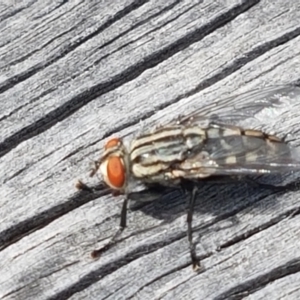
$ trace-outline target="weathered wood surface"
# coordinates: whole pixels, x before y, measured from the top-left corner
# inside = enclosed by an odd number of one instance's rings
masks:
[[[7,1],[0,3],[0,138],[0,174],[1,182],[0,205],[0,295],[1,299],[294,299],[300,298],[300,191],[295,190],[283,193],[253,189],[244,185],[234,186],[209,186],[199,194],[194,221],[194,237],[204,270],[198,275],[191,270],[186,234],[185,197],[175,192],[128,215],[128,226],[119,243],[95,262],[90,257],[90,252],[107,241],[118,226],[122,197],[114,197],[104,192],[97,195],[76,191],[74,185],[78,177],[95,185],[97,179],[88,179],[90,161],[98,157],[107,137],[115,135],[132,137],[143,129],[171,119],[198,106],[214,103],[217,99],[267,85],[298,82],[300,78],[300,1],[272,0],[166,1],[28,1]],[[269,124],[281,132],[291,132],[299,145],[300,102]]]

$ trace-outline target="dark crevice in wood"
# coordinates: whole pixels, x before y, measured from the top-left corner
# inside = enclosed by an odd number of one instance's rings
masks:
[[[163,28],[167,25],[171,23],[175,20],[182,16],[188,12],[192,10],[196,7],[203,3],[203,0],[201,0],[196,3],[192,5],[178,14],[179,15],[174,15],[173,18],[168,19],[168,20],[157,27],[155,27],[151,30],[146,32],[145,35],[149,35],[147,34],[157,31],[162,28]],[[178,1],[176,2],[180,2],[182,1]]]
[[[20,63],[24,61],[32,56],[36,53],[45,48],[53,42],[63,36],[71,32],[84,22],[84,20],[81,20],[70,28],[65,31],[62,32],[49,40],[44,44],[40,45],[33,50],[31,52],[19,57],[19,58],[9,62],[7,65],[3,65],[2,68],[11,67]],[[38,34],[47,34],[47,32],[46,32],[51,26],[55,26],[56,23],[59,22],[65,12],[61,12],[63,13],[56,16],[56,17],[51,19],[47,24],[45,19],[43,25],[44,29],[42,31],[40,27]],[[63,57],[62,54],[66,54],[70,52],[66,50],[69,47],[64,47],[66,48],[59,50],[60,56],[54,55],[47,60],[53,63],[58,60],[58,59]],[[36,97],[29,102],[30,103],[32,103],[39,99],[45,95],[49,94],[55,88],[51,88],[47,90],[46,90],[37,97]],[[72,7],[68,12],[69,13],[72,11],[76,9],[76,7],[80,4],[76,4],[78,5]],[[45,62],[44,67],[49,66],[48,62]],[[63,81],[59,83],[62,85],[64,83]],[[22,107],[18,107],[17,111],[18,110],[23,107],[22,105]],[[29,104],[28,103],[27,102],[24,106]],[[0,87],[1,89],[1,84]]]
[[[144,20],[139,22],[133,26],[129,29],[123,32],[97,49],[97,51],[105,47],[114,42],[129,32],[137,28],[147,22],[148,22],[155,17],[175,7],[178,3],[182,2],[182,0],[178,0],[166,7],[165,7],[160,11],[156,14],[152,15]],[[35,102],[41,98],[52,92],[53,92],[54,88],[50,88],[39,95],[39,96],[32,99],[28,102],[18,107],[17,108],[1,118],[0,116],[0,122],[10,116],[16,113],[22,109],[26,106]],[[50,44],[55,40],[64,35],[70,32],[75,29],[78,25],[80,23],[78,23],[66,31],[63,32],[43,45],[43,48]],[[41,49],[39,48],[37,49],[36,49],[30,53],[12,62],[10,62],[9,66],[11,66],[21,62],[25,60]],[[122,46],[123,48],[134,41],[130,41],[130,42]],[[89,69],[84,69],[79,73],[81,74],[88,70]],[[112,53],[119,51],[120,49],[119,47],[117,50]],[[105,58],[106,56],[101,58],[101,60]],[[74,76],[73,79],[74,79],[78,76]],[[63,82],[59,83],[63,85]],[[94,54],[92,52],[90,55]],[[94,63],[97,64],[97,61]]]
[[[93,271],[86,275],[82,277],[79,281],[68,287],[66,289],[51,297],[48,300],[60,299],[61,300],[67,299],[76,293],[84,290],[100,280],[104,277],[114,272],[120,268],[143,256],[154,252],[158,249],[160,249],[184,237],[187,234],[184,232],[180,234],[175,234],[167,240],[165,240],[150,244],[140,246],[116,261],[111,262],[104,265],[97,270]],[[180,269],[185,267],[188,265],[187,263],[177,267]],[[193,272],[192,267],[191,268],[191,272]],[[203,260],[205,257],[202,257]],[[140,267],[143,268],[143,266]]]
[[[300,272],[300,258],[292,260],[285,264],[269,271],[269,272],[262,275],[258,276],[251,280],[247,280],[243,283],[234,287],[214,298],[214,300],[237,300],[242,299],[247,296],[254,293],[274,281],[289,275],[294,274]]]
[[[162,28],[173,21],[181,15],[187,12],[196,6],[200,4],[198,3],[188,8],[184,11],[177,15],[172,19],[170,19],[166,22],[157,27],[155,27],[152,29],[144,33],[144,35],[140,36],[135,39],[133,39],[119,47],[113,51],[103,56],[99,59],[94,62],[94,65],[98,65],[99,63],[113,54],[118,52],[122,49],[138,41],[146,36],[151,34]],[[104,47],[108,45],[127,33],[139,26],[146,22],[143,20],[142,22],[138,22],[142,24],[137,24],[132,27],[112,40],[108,42],[104,45],[98,48],[97,50],[99,50]],[[176,2],[175,2],[171,5],[169,7],[165,7],[162,11],[154,15],[158,15],[162,12],[166,10],[173,9],[171,8],[179,3],[177,2],[181,2],[181,0]],[[82,71],[82,73],[89,70],[87,68]],[[150,19],[154,16],[152,16],[146,19],[150,21]],[[169,57],[165,58],[166,59]]]
[[[268,228],[274,225],[287,218],[293,217],[300,213],[300,207],[298,208],[294,208],[290,210],[284,211],[284,213],[280,214],[273,218],[268,220],[268,222],[259,225],[259,227],[254,228],[235,237],[229,240],[218,247],[218,251],[229,247],[235,244],[245,240],[259,232]],[[255,203],[256,204],[259,202],[264,201],[264,199],[273,195],[277,195],[283,194],[290,191],[299,191],[299,182],[292,182],[284,186],[279,186],[279,188],[283,190],[279,191],[275,191],[266,195],[262,195]],[[222,220],[227,219],[235,215],[242,210],[250,206],[248,205],[235,211],[231,211],[226,215],[222,215],[219,221],[219,215],[215,220],[214,224]]]
[[[209,34],[236,18],[237,16],[246,11],[259,2],[259,0],[253,0],[251,1],[246,1],[213,20],[212,22],[207,24],[182,38],[169,46],[145,58],[140,62],[135,65],[128,68],[107,82],[104,82],[92,87],[71,99],[58,108],[47,114],[36,122],[25,127],[3,141],[0,145],[0,157],[4,155],[19,144],[24,141],[47,130],[53,126],[58,122],[60,122],[74,113],[89,102],[102,95],[134,79],[146,70],[154,67],[166,59],[181,51],[194,43],[199,41]],[[192,94],[208,86],[229,75],[229,72],[237,70],[243,66],[234,64],[231,68],[228,68],[217,75],[205,81],[195,89],[190,92]],[[143,115],[135,118],[130,122],[116,128],[113,132],[119,131],[124,128],[134,124],[153,115],[157,109],[156,107],[154,111],[147,112]],[[245,64],[263,53],[256,53],[256,56],[248,58],[246,54],[243,59],[237,61],[238,64],[242,62]],[[187,93],[170,102],[167,102],[159,107],[159,109],[164,108],[173,103],[178,101],[187,95]],[[29,72],[32,74],[36,72],[32,68]],[[14,86],[16,78],[13,82],[10,87]],[[109,132],[106,136],[110,136],[112,132]],[[4,91],[0,88],[0,93]],[[266,51],[269,49],[262,49]]]
[[[294,81],[293,82],[292,84],[297,86],[300,87],[300,78]]]
[[[177,16],[173,19],[169,20],[163,24],[148,31],[143,35],[129,41],[130,42],[125,43],[121,46],[117,48],[113,51],[103,56],[99,59],[94,62],[94,64],[95,66],[105,59],[106,59],[113,54],[118,52],[122,49],[125,48],[131,44],[132,44],[144,38],[145,36],[150,35],[174,20],[175,19],[179,17],[180,15]],[[189,7],[189,8],[185,10],[182,14],[187,12],[188,11],[194,7]],[[82,73],[83,73],[89,69],[91,67],[83,69]],[[164,60],[168,58],[169,57],[165,57]],[[110,42],[106,43],[109,44]],[[196,6],[195,4],[194,6]],[[130,31],[129,29],[128,31]],[[115,38],[114,40],[116,40]],[[102,46],[101,47],[102,49]],[[177,54],[177,51],[176,52]]]
[[[100,50],[106,47],[116,41],[130,32],[145,24],[149,22],[156,17],[170,10],[171,10],[183,0],[176,0],[171,4],[163,8],[158,12],[150,16],[143,20],[138,22],[112,39],[108,41],[99,47],[95,49],[95,51],[91,53],[91,55],[95,52]],[[95,62],[95,64],[99,63],[104,57],[101,58],[101,59]],[[111,52],[108,56],[118,51],[118,50]],[[124,45],[126,45],[130,44],[134,41],[132,40],[128,43]],[[122,49],[124,46],[123,44]],[[157,29],[158,28],[154,29],[157,30]]]
[[[16,296],[16,294],[29,294],[25,292],[28,290],[36,288],[36,280],[27,283],[27,284],[9,292],[1,297],[1,299],[4,299],[8,297],[9,296],[14,295],[13,299],[17,299]],[[51,272],[47,273],[46,272],[41,276],[37,279],[42,280],[40,279],[46,278],[52,275],[61,271],[61,270],[65,270],[70,267],[79,263],[81,262],[79,261],[73,261],[73,262],[65,264],[60,266],[56,269],[55,270],[51,270]],[[19,293],[23,290],[25,291],[22,293]],[[35,299],[38,299],[38,295],[37,298]]]
[[[244,80],[244,84],[247,85],[249,82],[254,81],[259,78],[261,78],[265,75],[275,70],[276,68],[293,59],[294,58],[289,56],[283,60],[278,61],[278,63],[275,63],[271,66],[255,76],[251,77],[251,79],[249,80]],[[292,82],[287,83],[291,85],[297,85]],[[283,48],[282,51],[284,50]]]
[[[57,5],[53,8],[50,10],[50,9],[46,12],[42,14],[38,15],[40,16],[38,17],[33,18],[33,20],[37,20],[42,18],[46,15],[49,15],[60,8],[67,3],[71,1],[69,0],[64,0],[59,3],[57,3]],[[77,6],[83,2],[85,1],[83,0],[82,1],[81,3],[76,3],[75,7],[76,6]]]
[[[67,299],[73,295],[87,288],[98,281],[102,278],[114,272],[118,269],[135,260],[146,254],[149,254],[168,245],[181,239],[186,238],[186,232],[184,231],[173,235],[166,240],[155,243],[145,245],[137,248],[116,262],[116,261],[107,264],[103,266],[97,270],[90,273],[83,277],[80,281],[75,283],[71,286],[57,294],[49,299]],[[149,285],[154,282],[173,272],[190,266],[190,262],[175,268],[174,269],[163,274],[159,277],[154,279],[145,286]],[[205,253],[207,254],[199,259],[202,260],[212,255],[214,253]],[[225,297],[219,299],[230,299]],[[236,213],[235,211],[232,215]],[[226,214],[226,218],[228,217]]]
[[[55,40],[56,40],[60,37],[72,31],[77,25],[81,23],[82,22],[80,22],[66,31],[65,31],[51,39],[43,45],[40,47],[35,48],[33,51],[25,55],[21,56],[13,61],[11,61],[6,65],[4,65],[0,68],[4,69],[8,67],[10,68],[11,67],[19,63],[24,61],[32,56],[43,48],[44,48],[49,44],[50,44]],[[45,19],[44,21],[44,25],[46,23],[44,31],[40,31],[39,34],[43,33],[48,28],[51,23],[54,24],[55,20],[57,22],[63,16],[59,15],[57,17],[53,19],[48,23],[47,24]],[[54,90],[54,88],[50,88],[42,93],[37,99],[37,97],[31,100],[29,103],[33,103],[38,99],[46,95]],[[9,116],[27,105],[29,104],[25,102],[25,104],[19,107],[14,111],[13,111],[7,115]],[[16,76],[14,84],[18,83]],[[63,4],[59,5],[60,6],[64,4],[69,1],[63,1]],[[68,11],[70,13],[76,6],[73,7],[73,8]],[[6,118],[7,116],[0,118],[0,122],[1,120]],[[7,43],[7,44],[13,41],[15,39],[11,40]],[[54,10],[58,8],[57,6],[56,8],[52,10]],[[51,12],[47,12],[48,15]],[[32,20],[37,19],[36,17]],[[1,84],[0,86],[0,91],[1,89]],[[48,59],[51,61],[51,58]]]
[[[106,264],[97,270],[90,273],[83,277],[82,279],[58,294],[49,299],[67,299],[74,294],[79,292],[87,288],[98,281],[102,278],[114,272],[118,269],[143,256],[151,253],[155,251],[171,244],[181,239],[186,239],[186,230],[182,230],[184,231],[177,232],[171,235],[166,239],[150,244],[140,246],[135,249],[123,257]],[[200,257],[198,257],[200,261],[214,254],[214,252],[207,252]],[[188,263],[178,266],[173,271],[179,270],[188,266],[190,266],[192,271],[191,263],[189,261]],[[236,210],[221,217],[225,219],[236,214],[237,212]],[[169,274],[171,272],[168,272],[161,276],[161,278]],[[152,281],[154,282],[159,279],[156,278]],[[243,206],[240,210],[245,208]],[[205,265],[203,270],[205,272]]]
[[[11,175],[10,177],[6,177],[3,181],[3,183],[7,183],[8,182],[14,178],[18,176],[28,169],[28,168],[32,167],[38,163],[42,161],[48,157],[59,151],[67,145],[63,144],[62,144],[54,150],[49,152],[38,159],[36,161],[26,165],[26,166],[20,169],[16,172]],[[74,152],[78,152],[82,150],[84,147],[82,146],[80,147],[78,147]],[[53,174],[49,176],[48,176],[44,179],[45,181],[55,175],[53,175]],[[61,161],[58,161],[57,164],[58,164],[65,159],[64,157]],[[55,164],[51,166],[54,167],[55,167],[56,164]],[[40,175],[44,174],[44,172],[42,173],[40,173]],[[31,186],[34,187],[35,185]],[[68,154],[67,157],[69,156]],[[76,153],[72,153],[74,154]]]
[[[261,187],[257,181],[257,186],[253,187],[252,185],[253,192],[259,190],[260,191],[256,198],[252,192],[252,202],[248,201],[244,203],[242,202],[237,206],[233,207],[229,212],[221,213],[223,212],[218,212],[215,218],[209,222],[207,222],[203,225],[193,227],[193,231],[199,231],[210,230],[211,226],[219,222],[234,217],[238,213],[251,206],[255,204],[256,206],[260,202],[264,201],[265,199],[276,195],[277,196],[282,195],[287,192],[299,191],[300,186],[299,185],[299,181],[295,181],[284,185],[274,185],[270,184],[270,187],[266,188],[263,184]],[[281,219],[280,216],[278,222],[286,216],[287,217],[297,214],[298,210],[299,209],[295,208],[293,210],[287,211],[283,214]],[[225,248],[234,244],[235,244],[235,239],[227,245],[223,245],[219,247],[220,249]],[[247,183],[243,183],[241,180],[240,184],[244,184],[246,190],[252,187]],[[277,221],[275,219],[274,222],[268,226],[268,223],[266,224],[266,228],[271,226]],[[198,204],[194,207],[196,208],[199,206],[203,207],[203,204]],[[234,188],[234,189],[238,189],[237,188],[236,182]],[[236,242],[240,241],[239,236],[238,239]],[[247,237],[251,237],[248,234]]]
[[[228,219],[235,216],[235,215],[243,210],[248,207],[252,206],[253,202],[257,203],[264,200],[265,198],[274,195],[269,193],[265,195],[260,194],[258,199],[255,199],[255,201],[241,205],[237,208],[230,211],[226,213],[221,213],[216,216],[212,221],[206,223],[199,226],[194,226],[193,229],[195,240],[195,244],[199,243],[199,237],[201,238],[202,235],[205,235],[204,231],[210,231],[212,226],[217,224],[217,223]],[[159,225],[133,232],[126,236],[120,237],[117,241],[117,245],[124,241],[131,237],[154,229],[164,225],[172,220],[166,220]],[[243,238],[237,237],[227,243],[220,245],[218,250],[228,247],[234,244],[239,242]],[[183,232],[178,232],[178,238],[186,238],[186,231],[181,231]],[[243,234],[244,238],[245,239],[251,236],[250,231]],[[289,212],[287,212],[288,216],[293,213],[295,216],[295,208]],[[267,223],[264,229],[274,224]],[[116,216],[112,216],[109,218],[120,217],[120,213]],[[259,230],[254,229],[253,234],[259,231]],[[201,206],[201,203],[196,206],[196,207]],[[198,240],[196,237],[196,232],[198,235]],[[213,253],[209,253],[207,255],[209,256]],[[133,224],[131,226],[132,227],[135,225]],[[201,232],[199,235],[199,230]],[[130,226],[129,223],[127,226]],[[282,218],[284,218],[284,214]],[[174,220],[174,218],[171,219]],[[148,204],[150,203],[145,203]]]
[[[181,99],[186,98],[193,95],[223,79],[242,68],[244,66],[270,50],[290,41],[300,35],[300,26],[294,30],[274,40],[265,43],[261,45],[256,47],[250,51],[246,53],[244,53],[242,57],[235,60],[230,65],[226,67],[219,73],[203,81],[196,87],[190,91],[184,94],[177,97],[173,100],[169,102],[165,102],[162,106],[156,108],[156,112],[158,109],[162,109],[181,100]],[[154,114],[153,112],[147,115],[147,118]]]
[[[118,12],[111,18],[96,30],[92,33],[81,39],[77,40],[77,42],[61,50],[58,54],[51,57],[46,61],[40,63],[26,71],[15,76],[4,82],[0,86],[0,93],[2,93],[13,87],[20,82],[24,81],[38,72],[44,69],[55,62],[62,58],[67,54],[71,52],[77,48],[90,39],[96,36],[114,23],[133,11],[133,10],[137,9],[149,1],[150,0],[136,0],[128,6],[122,10]]]
[[[101,196],[109,193],[109,191],[103,191],[102,188],[98,188],[99,193],[94,194],[85,192],[79,193],[81,194],[74,197],[68,202],[50,209],[42,214],[31,219],[24,221],[0,234],[1,248],[2,249],[8,246],[29,233],[34,231],[47,225],[54,220],[73,209],[74,209],[84,204]],[[149,254],[161,248],[181,239],[186,239],[186,230],[181,231],[173,234],[166,239],[152,244],[143,245],[135,249],[131,252],[127,254],[122,258],[103,266],[98,270],[88,274],[84,277],[81,280],[52,298],[59,297],[59,299],[66,299],[75,293],[79,292],[98,281],[103,277],[112,273],[121,267],[146,254]],[[226,219],[231,216],[235,215],[238,211],[234,210],[217,218],[214,223],[222,219]],[[202,260],[212,255],[214,252],[208,252],[198,259]],[[175,271],[188,266],[185,264],[177,267]],[[245,208],[244,206],[239,209],[239,211]],[[206,224],[204,227],[210,227]],[[167,273],[161,277],[168,275]],[[225,248],[224,245],[220,248]]]
[[[299,209],[293,209],[289,211],[286,211],[282,214],[279,215],[274,218],[268,220],[268,222],[259,225],[259,227],[252,228],[252,229],[237,236],[232,239],[228,240],[227,242],[220,245],[218,250],[221,250],[229,247],[242,241],[244,241],[252,236],[277,224],[281,221],[285,219],[291,217],[289,216],[293,217],[298,214]]]
[[[189,261],[189,263],[182,265],[178,266],[175,268],[171,269],[148,282],[144,285],[137,289],[137,290],[134,294],[127,298],[127,299],[131,299],[137,296],[137,294],[145,288],[147,288],[147,287],[169,275],[173,274],[176,272],[186,268],[189,267],[191,268],[191,264]],[[191,276],[184,281],[180,283],[182,284],[186,282],[195,276],[200,274],[201,273],[202,273],[200,269],[200,271],[198,272],[191,273]],[[103,300],[107,298],[109,297],[104,297]],[[203,271],[205,271],[205,269],[202,270]],[[169,291],[172,290],[171,288]],[[160,295],[161,297],[163,296],[161,295]],[[112,293],[111,295],[113,295]]]
[[[245,209],[252,206],[254,203],[256,204],[263,200],[267,197],[268,197],[273,194],[271,193],[264,194],[262,193],[257,196],[259,197],[253,197],[252,195],[252,201],[250,202],[246,202],[244,205],[243,203],[239,204],[239,206],[235,208],[230,208],[232,209],[228,212],[224,213],[219,213],[212,221],[208,222],[205,223],[205,225],[195,226],[193,231],[205,230],[210,228],[212,225],[216,224],[221,221],[228,219],[234,216]]]
[[[2,297],[0,298],[5,299],[19,299],[14,297],[16,296],[13,294],[15,294],[25,289],[25,288],[26,287],[22,286],[18,288],[7,293],[8,294],[1,295]],[[15,296],[12,298],[7,298],[11,296],[13,295]]]
[[[81,206],[102,196],[110,194],[112,192],[100,183],[99,185],[93,187],[94,193],[83,191],[80,192],[66,202],[46,210],[37,216],[32,217],[13,226],[0,233],[0,251],[24,237],[33,232],[44,227],[65,214]],[[225,219],[228,219],[247,207],[252,204],[247,203],[227,213],[218,215],[213,221],[197,227],[194,227],[193,232],[207,230],[213,225]],[[233,244],[238,242],[244,237],[236,237],[236,238],[220,246],[220,249],[228,247]],[[150,230],[150,229],[146,229],[131,234],[118,240],[118,244],[132,236]],[[181,232],[177,233],[177,239],[184,238],[186,235],[186,230]],[[298,189],[297,184],[293,183],[286,187],[289,191],[293,188]],[[261,194],[259,198],[254,202],[256,203],[262,200],[267,196]],[[298,211],[294,210],[286,213],[296,215]],[[174,238],[168,238],[168,244],[173,242]],[[110,216],[109,218],[117,218],[118,214],[114,216]],[[254,230],[250,234],[254,234],[259,230]],[[270,197],[270,194],[266,195]]]
[[[32,56],[37,53],[42,49],[46,47],[54,41],[67,34],[74,30],[78,24],[76,24],[76,25],[67,30],[62,32],[56,36],[45,43],[44,45],[40,45],[33,50],[31,52],[19,57],[18,58],[14,60],[9,62],[8,64],[3,66],[3,70],[4,69],[9,66],[10,67],[14,66],[28,59]],[[16,81],[9,87],[12,87],[20,82],[16,77],[19,77],[20,73],[19,75],[15,76]],[[53,63],[55,60],[54,58],[57,56],[52,56],[52,59],[50,56],[49,60]],[[32,67],[33,72],[30,76],[35,74],[36,67]],[[51,88],[50,91],[46,91],[46,95],[47,94],[51,91],[55,88]],[[63,49],[60,53],[60,54],[65,53]],[[0,86],[0,94],[1,92],[1,84]],[[39,98],[43,97],[40,94]],[[39,68],[40,71],[43,68]],[[47,61],[45,67],[47,64],[48,66]],[[4,83],[2,86],[4,87]],[[7,80],[10,81],[11,79]],[[28,72],[27,70],[26,73]]]
[[[289,211],[288,211],[267,223],[259,226],[259,228],[255,228],[255,229],[246,233],[244,233],[240,236],[220,245],[219,250],[224,249],[233,245],[243,240],[245,240],[256,233],[266,229],[270,227],[284,219],[288,218],[293,217],[296,215],[300,214],[300,209],[293,209]],[[162,279],[163,277],[168,275],[172,272],[168,272],[156,278],[155,278],[146,284],[144,286],[140,287],[138,291],[140,291],[145,287],[149,286],[158,280]],[[225,298],[219,298],[222,299],[242,299],[243,297],[248,295],[249,294],[239,293],[235,294],[233,298],[228,297],[226,292],[226,296],[223,297]],[[214,223],[218,223],[217,222],[228,218],[234,215],[238,212],[236,211],[229,213],[225,217],[223,214],[222,218],[218,218],[218,220],[214,220]],[[176,288],[180,285],[184,284],[187,281],[184,281],[177,285]],[[258,200],[262,201],[267,197],[263,197]],[[213,254],[212,252],[207,254],[208,257],[212,255]],[[243,210],[245,208],[240,208],[239,211]],[[203,270],[205,271],[205,265]],[[132,297],[136,295],[136,293],[132,296]],[[269,196],[271,195],[266,195]]]
[[[1,232],[0,233],[0,251],[19,240],[23,237],[33,232],[46,226],[53,221],[60,217],[81,206],[102,196],[110,193],[110,191],[99,187],[96,193],[92,193],[84,191],[79,191],[76,195],[65,202],[56,206],[52,207],[33,217],[20,222]]]
[[[0,23],[4,21],[8,21],[6,20],[8,19],[15,16],[16,15],[25,9],[29,8],[34,2],[38,2],[37,1],[33,1],[30,3],[28,3],[28,5],[21,7],[17,9],[15,9],[12,11],[1,16],[0,17]],[[3,46],[5,45],[1,45],[0,48]]]
[[[54,88],[49,88],[51,89],[46,90],[42,93],[38,96],[40,97],[35,97],[31,99],[30,100],[30,101],[23,104],[17,107],[13,110],[6,114],[1,117],[0,118],[0,122],[6,119],[14,114],[18,113],[18,111],[22,110],[22,109],[30,104],[34,103],[39,99],[54,91],[56,89]]]

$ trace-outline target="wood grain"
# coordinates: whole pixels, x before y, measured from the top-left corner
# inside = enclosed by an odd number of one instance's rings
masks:
[[[163,123],[202,106],[208,106],[225,97],[263,86],[300,82],[300,5],[298,1],[244,0],[194,1],[190,0],[62,1],[28,1],[6,1],[0,4],[0,178],[0,295],[1,299],[298,299],[300,295],[300,247],[299,189],[281,192],[257,189],[241,184],[234,186],[204,186],[198,198],[194,220],[194,237],[204,270],[198,274],[191,270],[186,233],[185,196],[177,191],[162,195],[161,199],[128,213],[128,226],[118,244],[95,262],[90,257],[90,252],[105,243],[115,231],[119,221],[122,197],[114,197],[104,190],[96,194],[75,191],[75,183],[78,178],[95,185],[99,180],[88,178],[91,161],[98,158],[108,136],[115,135],[130,139],[144,130]],[[294,145],[299,145],[300,102],[288,108],[282,116],[265,122],[277,133],[292,133]],[[297,182],[297,176],[287,176],[285,182]],[[220,109],[234,103],[220,101]]]

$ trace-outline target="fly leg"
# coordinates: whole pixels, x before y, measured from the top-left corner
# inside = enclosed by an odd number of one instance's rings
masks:
[[[94,189],[91,188],[80,180],[78,180],[75,186],[76,188],[80,190],[83,190],[94,193]],[[100,166],[100,163],[97,161],[93,161],[94,166],[91,170],[89,176],[92,177],[96,174]],[[100,180],[99,180],[100,182],[102,181]]]
[[[194,186],[192,190],[191,194],[189,198],[188,208],[187,215],[187,232],[189,244],[190,254],[192,262],[192,266],[194,271],[198,271],[200,268],[200,263],[196,255],[195,244],[193,243],[192,228],[192,223],[194,208],[195,201],[197,190],[198,190],[196,186]]]
[[[107,244],[100,248],[95,250],[93,250],[91,254],[92,258],[97,258],[101,256],[101,254],[111,248],[116,242],[116,240],[121,234],[124,230],[126,226],[127,214],[127,212],[128,198],[126,197],[123,202],[121,213],[120,224],[118,229],[115,233],[111,238]]]
[[[105,188],[105,187],[101,182],[99,185],[91,187],[80,180],[77,180],[77,184],[76,182],[75,186],[78,190],[82,190],[87,192],[96,194],[97,193]]]
[[[109,249],[115,244],[118,237],[119,237],[126,227],[127,214],[128,198],[126,197],[123,202],[121,213],[120,224],[118,229],[115,233],[111,238],[107,244],[100,248],[99,249],[93,250],[91,254],[92,258],[97,258],[101,256],[101,254]],[[77,181],[76,188],[78,189],[87,191],[95,194],[95,190],[91,188],[80,180]]]
[[[87,191],[91,193],[94,193],[94,190],[90,187],[84,183],[80,180],[78,180],[75,186],[78,190],[82,190]]]

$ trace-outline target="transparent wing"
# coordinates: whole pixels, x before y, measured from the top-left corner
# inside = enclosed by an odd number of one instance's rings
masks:
[[[281,173],[300,170],[300,155],[299,150],[290,147],[283,141],[278,140],[274,137],[265,135],[262,137],[257,137],[258,131],[249,131],[249,135],[241,135],[221,136],[207,139],[203,148],[199,151],[195,150],[180,166],[190,174],[197,174],[224,175],[231,175],[277,173]],[[222,130],[228,128],[235,130],[239,128],[231,126],[221,125],[217,127]]]
[[[208,129],[213,124],[223,128],[235,126],[245,129],[256,128],[268,123],[278,122],[278,117],[286,112],[294,110],[296,106],[300,104],[300,88],[296,86],[283,85],[281,86],[275,86],[251,91],[224,99],[207,106],[198,109],[180,119],[179,123],[183,125],[197,125]],[[294,149],[282,141],[280,142],[272,142],[267,138],[261,138],[254,136],[247,136],[235,135],[237,136],[220,137],[207,140],[205,150],[209,155],[208,160],[203,163],[206,171],[216,175],[254,174],[257,173],[279,173],[296,170],[300,170],[300,156],[299,149]],[[192,160],[197,159],[199,162],[199,157],[193,157]]]
[[[217,174],[254,173],[279,173],[291,171],[300,170],[300,157],[296,150],[291,148],[285,142],[270,142],[267,140],[261,139],[254,137],[243,137],[243,142],[239,142],[239,138],[235,137],[231,142],[231,146],[233,150],[229,151],[223,148],[211,153],[211,159],[217,162],[218,166],[217,170]],[[214,143],[208,143],[209,146]]]
[[[220,100],[204,107],[195,110],[190,114],[181,117],[179,121],[180,124],[187,125],[191,123],[204,127],[208,120],[217,122],[220,124],[227,124],[239,126],[250,126],[253,128],[274,119],[278,116],[286,111],[295,109],[295,104],[300,103],[300,88],[296,86],[284,85],[278,86],[268,87],[256,90],[249,91],[245,93]]]

